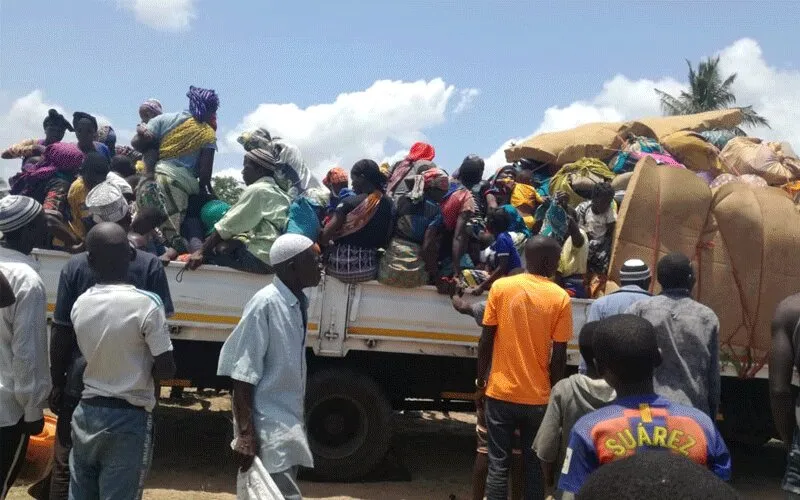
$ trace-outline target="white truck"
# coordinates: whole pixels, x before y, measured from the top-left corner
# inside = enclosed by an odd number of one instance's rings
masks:
[[[317,288],[311,290],[307,340],[308,377],[306,411],[308,436],[315,459],[315,475],[328,480],[353,480],[371,471],[385,457],[392,435],[392,410],[472,410],[477,348],[480,331],[473,319],[454,310],[448,297],[439,295],[433,287],[406,289],[388,287],[372,281],[351,286],[325,276]],[[225,387],[226,380],[215,375],[220,347],[238,322],[244,306],[253,294],[270,282],[271,276],[248,274],[208,264],[196,271],[184,271],[183,264],[171,262],[166,269],[175,310],[170,323],[178,372],[172,386]],[[770,413],[765,368],[752,380],[737,379],[732,368],[723,367],[722,424],[731,436],[758,445],[774,435]],[[36,251],[48,296],[48,311],[53,312],[60,271],[70,256],[62,252]],[[568,350],[568,365],[578,366],[577,333],[586,321],[590,300],[573,299],[574,334]]]

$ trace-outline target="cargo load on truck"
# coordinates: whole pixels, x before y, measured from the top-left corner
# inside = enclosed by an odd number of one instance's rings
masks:
[[[537,135],[506,149],[506,159],[510,162],[526,159],[543,164],[550,175],[548,193],[567,192],[571,206],[587,197],[585,183],[610,181],[622,201],[616,226],[608,279],[616,280],[621,264],[629,258],[641,258],[654,268],[660,257],[677,250],[691,257],[698,275],[695,298],[715,310],[721,322],[721,348],[724,361],[741,377],[752,377],[764,367],[770,344],[770,323],[776,304],[800,288],[800,272],[792,258],[800,246],[800,221],[794,199],[800,191],[800,162],[790,145],[745,136],[739,127],[744,117],[739,109],[729,109],[684,116],[649,118],[622,123],[592,123],[564,131]],[[577,175],[572,172],[574,164],[596,165],[594,173]]]

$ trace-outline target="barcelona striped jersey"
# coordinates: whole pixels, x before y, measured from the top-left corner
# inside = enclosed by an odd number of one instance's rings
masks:
[[[731,459],[725,443],[710,418],[704,413],[694,408],[674,403],[656,395],[646,395],[618,399],[607,406],[586,415],[577,421],[571,432],[559,483],[559,489],[573,493],[577,493],[589,475],[601,465],[645,451],[677,453],[709,469],[725,481],[731,476]]]

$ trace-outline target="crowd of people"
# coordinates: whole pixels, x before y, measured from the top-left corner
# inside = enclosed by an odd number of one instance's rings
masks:
[[[478,453],[474,481],[475,498],[508,499],[509,476],[515,476],[514,498],[543,498],[547,490],[590,498],[596,471],[625,471],[605,464],[631,458],[643,450],[666,449],[707,469],[721,482],[708,481],[709,491],[734,493],[722,482],[731,478],[730,455],[714,424],[720,402],[719,323],[715,313],[690,297],[696,279],[689,257],[675,253],[663,257],[655,272],[662,293],[651,296],[652,271],[643,260],[631,259],[620,268],[620,289],[593,302],[579,339],[582,361],[579,373],[566,378],[567,343],[573,336],[571,298],[591,297],[593,279],[606,280],[619,201],[608,183],[597,183],[579,204],[565,192],[542,193],[532,162],[505,166],[484,181],[484,160],[471,154],[450,174],[436,165],[433,146],[416,142],[404,159],[390,166],[364,158],[349,169],[332,168],[319,184],[305,166],[298,148],[262,129],[242,134],[244,191],[232,207],[216,198],[211,182],[219,101],[215,91],[190,87],[188,111],[164,113],[158,100],[149,99],[139,107],[140,122],[130,147],[117,145],[114,131],[86,113],[76,111],[71,122],[52,109],[44,120],[45,139],[29,139],[2,152],[3,158],[22,158],[22,169],[11,181],[11,195],[0,200],[0,471],[3,498],[16,478],[29,437],[42,431],[45,406],[58,415],[52,472],[30,490],[35,497],[53,499],[140,498],[152,454],[152,417],[158,380],[170,378],[176,371],[166,319],[174,311],[162,262],[181,258],[190,270],[212,263],[275,277],[246,304],[241,320],[222,348],[217,374],[233,379],[234,451],[242,474],[259,465],[283,499],[302,498],[296,480],[298,468],[314,466],[304,427],[308,298],[302,291],[319,283],[323,266],[327,275],[350,284],[373,279],[401,288],[432,284],[453,297],[453,306],[482,325],[476,377]],[[779,307],[775,335],[782,352],[773,354],[776,414],[783,438],[790,440],[797,424],[788,416],[791,370],[797,361],[799,302],[795,297]],[[32,254],[34,248],[57,248],[74,253],[61,272],[49,344],[46,331],[47,297]],[[798,490],[800,450],[796,436],[785,488]],[[61,142],[67,129],[76,133],[77,144]],[[488,298],[470,304],[463,292]]]
[[[216,114],[220,100],[213,90],[190,87],[188,111],[165,112],[157,99],[147,99],[139,108],[140,122],[129,145],[118,144],[115,132],[110,126],[99,127],[95,116],[76,111],[71,122],[53,108],[44,120],[44,139],[28,139],[3,151],[3,159],[20,158],[22,170],[10,179],[10,194],[29,196],[43,205],[51,236],[45,247],[77,253],[84,251],[87,232],[99,219],[130,219],[129,238],[135,246],[164,260],[183,260],[191,270],[210,263],[249,272],[273,274],[268,250],[280,234],[303,234],[320,245],[328,274],[349,283],[375,279],[390,286],[415,287],[429,284],[468,283],[476,295],[486,292],[498,278],[523,270],[524,243],[535,234],[549,235],[564,246],[557,278],[573,297],[590,297],[592,278],[606,276],[617,207],[610,184],[598,184],[583,203],[571,205],[577,196],[559,192],[550,197],[535,173],[543,167],[530,161],[502,167],[486,181],[484,160],[471,154],[450,174],[435,164],[435,147],[421,142],[413,144],[405,158],[391,166],[366,159],[356,162],[348,171],[337,166],[329,170],[320,184],[309,171],[297,147],[263,129],[246,132],[237,139],[245,151],[242,174],[245,188],[232,206],[217,198],[211,182],[216,146]],[[67,130],[75,132],[77,143],[62,142]]]

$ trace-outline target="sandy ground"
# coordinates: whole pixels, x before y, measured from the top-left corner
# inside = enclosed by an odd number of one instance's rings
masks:
[[[457,500],[470,498],[471,470],[474,453],[474,414],[446,414],[435,412],[422,412],[407,415],[397,414],[395,424],[396,434],[392,448],[383,465],[367,481],[359,483],[320,483],[304,480],[300,484],[305,497],[311,499],[343,499],[390,500],[394,499]],[[231,461],[228,445],[231,437],[230,408],[228,397],[196,397],[194,393],[187,393],[181,403],[168,402],[156,410],[156,451],[144,498],[150,500],[209,499],[234,500],[236,468]],[[734,485],[746,498],[775,499],[783,498],[778,487],[784,467],[784,453],[779,443],[774,442],[757,450],[734,450]],[[17,486],[11,490],[8,500],[27,499],[26,486]]]

